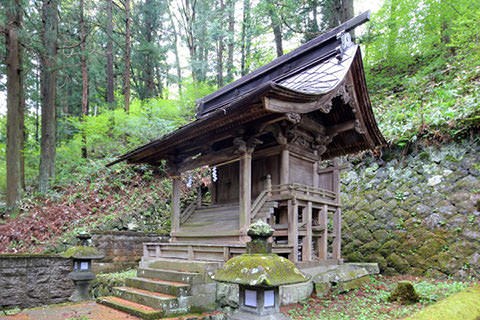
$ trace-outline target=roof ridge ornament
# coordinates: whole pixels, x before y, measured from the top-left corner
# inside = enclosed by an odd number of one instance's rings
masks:
[[[354,43],[349,32],[345,32],[345,30],[343,30],[337,34],[336,38],[341,40],[341,45],[336,48],[337,52],[339,52],[336,56],[336,57],[340,62],[341,60],[342,62],[345,51],[353,45],[354,45]]]

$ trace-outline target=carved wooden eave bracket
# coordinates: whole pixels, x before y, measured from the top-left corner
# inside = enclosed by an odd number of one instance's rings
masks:
[[[245,154],[245,153],[249,154],[253,153],[254,150],[256,146],[261,144],[263,143],[261,140],[254,137],[249,137],[251,138],[246,139],[242,137],[237,137],[233,139],[234,151],[235,154]]]

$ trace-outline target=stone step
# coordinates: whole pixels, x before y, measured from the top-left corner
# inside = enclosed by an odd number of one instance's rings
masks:
[[[97,299],[97,303],[101,304],[126,313],[142,319],[149,320],[161,319],[163,315],[163,311],[159,309],[153,308],[114,296],[109,296],[107,297],[101,297]]]
[[[182,296],[186,296],[190,295],[191,291],[190,285],[186,283],[170,281],[155,279],[151,278],[133,277],[126,279],[126,286],[131,287],[137,288],[153,292],[163,293],[175,296],[177,297]]]
[[[139,304],[147,306],[158,310],[162,310],[162,316],[178,315],[189,311],[188,304],[188,299],[182,297],[182,302],[180,305],[178,298],[174,296],[166,294],[153,292],[141,289],[130,287],[115,287],[113,290],[115,296],[120,298],[126,300]]]
[[[185,283],[190,284],[198,283],[202,281],[202,277],[200,274],[193,272],[181,271],[172,269],[150,268],[140,268],[137,272],[137,277],[169,281]]]

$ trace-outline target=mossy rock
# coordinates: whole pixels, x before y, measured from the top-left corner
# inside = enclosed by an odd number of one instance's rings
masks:
[[[276,286],[304,282],[309,279],[299,271],[291,261],[275,254],[243,254],[227,261],[223,267],[217,270],[215,275],[214,280],[223,282],[254,286]]]
[[[354,237],[359,240],[363,242],[368,242],[372,240],[373,238],[371,232],[368,230],[362,228],[357,230],[354,233]]]
[[[399,272],[399,273],[404,274],[408,271],[409,267],[409,265],[407,261],[403,258],[394,253],[392,253],[386,259],[389,266],[392,267]]]
[[[421,299],[420,298],[414,287],[412,283],[407,281],[399,281],[396,288],[395,289],[388,298],[389,303],[390,302],[398,302],[401,304],[412,304],[417,302]]]
[[[102,259],[104,256],[99,250],[93,247],[85,246],[75,246],[68,249],[60,255],[66,258],[85,259]]]
[[[446,244],[447,243],[443,240],[438,238],[434,238],[432,239],[428,239],[422,247],[418,250],[418,254],[425,259],[427,259],[436,255],[440,253],[443,249]]]
[[[383,244],[379,251],[383,256],[387,256],[393,252],[397,250],[401,247],[400,243],[394,239],[392,239]]]
[[[360,251],[364,254],[376,252],[378,250],[379,246],[378,242],[375,240],[374,240],[367,243],[360,247]]]
[[[352,252],[350,253],[345,255],[345,260],[348,262],[362,262],[364,259],[363,255],[359,252]]]
[[[386,241],[390,238],[390,234],[386,231],[382,229],[381,229],[379,230],[378,230],[373,233],[373,237],[378,241],[382,243]]]
[[[428,320],[432,319],[439,320],[449,320],[453,319],[472,320],[476,320],[480,319],[480,286],[474,286],[476,287],[469,288],[453,295],[416,313],[412,316],[404,320]]]
[[[370,254],[366,259],[367,262],[372,262],[377,263],[379,267],[381,272],[383,272],[387,266],[387,262],[385,258],[381,255],[377,253]]]

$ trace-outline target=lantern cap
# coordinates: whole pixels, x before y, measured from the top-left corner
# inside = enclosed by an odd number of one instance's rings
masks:
[[[96,260],[101,259],[105,256],[99,250],[93,247],[83,246],[73,246],[75,247],[71,247],[60,255],[66,258],[83,259],[87,259]]]
[[[270,225],[260,219],[250,225],[247,231],[247,235],[248,235],[253,238],[268,238],[273,235],[274,231],[274,230]]]
[[[223,268],[218,269],[213,278],[217,281],[252,286],[258,286],[269,287],[304,282],[308,280],[306,276],[300,272],[292,262],[275,254],[243,254],[227,261]]]

